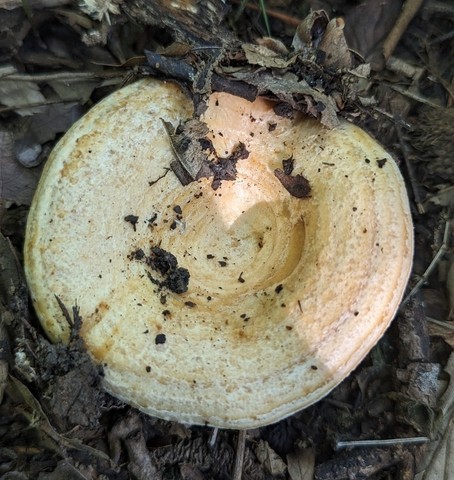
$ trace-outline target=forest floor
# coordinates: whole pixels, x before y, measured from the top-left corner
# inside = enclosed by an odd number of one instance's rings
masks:
[[[339,0],[267,0],[265,17],[262,2],[182,1],[123,1],[0,0],[0,480],[230,479],[288,478],[292,480],[391,479],[454,479],[454,220],[454,6],[451,1]],[[309,59],[302,74],[335,102],[337,113],[323,111],[310,98],[298,104],[330,128],[340,116],[363,126],[393,154],[405,178],[414,222],[415,249],[413,270],[403,302],[389,330],[358,368],[324,399],[279,423],[240,434],[236,431],[184,425],[147,416],[101,391],[97,373],[77,340],[70,346],[49,344],[31,306],[23,273],[23,246],[27,213],[45,161],[59,137],[96,102],[122,86],[146,75],[173,78],[192,89],[187,72],[154,63],[173,47],[173,58],[183,58],[190,50],[199,61],[197,47],[221,43],[234,63],[231,46],[250,53],[246,60],[259,63],[266,70],[294,68],[287,61],[296,45],[317,59],[322,38],[326,55],[317,67]],[[336,34],[327,34],[328,19],[338,18]],[[217,71],[229,85],[230,69]],[[291,86],[284,101],[296,98]],[[273,65],[277,51],[283,64]],[[253,50],[259,42],[269,50]],[[310,16],[310,10],[327,12]],[[81,395],[79,385],[87,386]],[[73,402],[69,413],[68,398]]]

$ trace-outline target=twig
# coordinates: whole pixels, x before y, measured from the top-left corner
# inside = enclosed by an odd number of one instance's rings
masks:
[[[425,70],[424,68],[416,66],[397,57],[393,56],[388,59],[387,69],[397,73],[402,74],[416,81],[416,80],[420,79],[423,74]]]
[[[396,84],[392,85],[392,84],[387,85],[392,89],[399,93],[423,104],[428,105],[434,108],[442,108],[442,106],[433,102],[432,102],[426,98],[418,94],[414,93],[407,89],[405,89],[401,87]]]
[[[152,51],[145,50],[147,61],[153,73],[158,73],[170,78],[181,80],[186,82],[192,87],[198,73],[196,68],[180,58],[168,57]],[[225,78],[215,73],[211,74],[211,87],[213,91],[217,91],[226,92],[246,99],[250,101],[256,100],[257,92],[257,88],[245,82],[233,79]]]
[[[17,110],[33,108],[51,105],[60,104],[66,104],[75,103],[78,101],[75,99],[73,100],[49,100],[23,105],[16,105],[9,107],[1,107],[0,109],[0,113],[4,113]]]
[[[245,452],[245,444],[246,440],[247,430],[239,430],[238,433],[236,452],[234,465],[233,480],[241,480],[242,476],[243,467]]]
[[[116,70],[112,71],[107,70],[100,72],[59,72],[53,73],[31,74],[13,73],[0,76],[3,79],[18,81],[30,81],[39,83],[53,81],[66,81],[70,82],[83,81],[93,79],[110,78],[123,75],[123,73]]]
[[[3,319],[0,322],[0,404],[3,400],[3,397],[5,389],[7,385],[8,380],[8,376],[9,362],[11,353],[10,350],[8,336],[4,324]]]
[[[404,5],[400,15],[393,27],[386,38],[383,44],[382,51],[386,63],[390,58],[402,36],[407,28],[409,24],[416,14],[421,6],[424,0],[407,0]]]
[[[453,324],[446,321],[442,321],[431,317],[426,317],[427,321],[428,321],[436,325],[441,326],[441,327],[454,332],[454,326]]]
[[[210,448],[214,448],[214,447],[216,443],[219,430],[219,428],[218,427],[214,427],[210,435],[209,442],[209,444]]]
[[[430,46],[439,43],[443,42],[450,39],[454,37],[454,30],[452,30],[447,33],[439,36],[428,42],[429,47]]]
[[[454,5],[449,3],[450,2],[433,0],[431,1],[426,1],[422,9],[424,15],[439,14],[446,16],[444,17],[453,16],[454,18]]]
[[[368,440],[346,441],[336,441],[334,448],[337,451],[346,448],[380,447],[392,446],[399,445],[417,445],[429,442],[431,438],[425,437],[414,437],[410,438],[400,438],[377,440]]]
[[[409,159],[409,149],[407,143],[403,137],[401,127],[396,123],[396,128],[401,150],[407,170],[410,181],[410,183],[413,193],[414,200],[416,204],[419,213],[424,215],[425,209],[420,194],[417,182],[412,163]]]
[[[425,283],[432,272],[437,265],[439,261],[446,251],[448,247],[448,242],[450,231],[450,225],[451,221],[450,219],[446,221],[442,244],[434,257],[424,273],[420,279],[407,296],[401,303],[400,308],[406,304],[410,299],[421,287]]]
[[[379,114],[384,116],[391,120],[394,124],[411,131],[412,129],[411,125],[401,118],[396,118],[392,113],[388,112],[385,110],[376,106],[373,106],[372,109],[373,110]]]

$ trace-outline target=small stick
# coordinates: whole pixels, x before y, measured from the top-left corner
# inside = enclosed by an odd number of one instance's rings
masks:
[[[68,72],[64,71],[60,72],[54,72],[34,74],[14,73],[7,73],[0,76],[2,79],[11,80],[17,82],[27,82],[31,81],[39,83],[54,81],[62,81],[73,82],[84,81],[92,79],[98,79],[118,77],[122,76],[124,74],[116,70],[106,70],[102,72]]]
[[[432,0],[427,2],[423,7],[422,10],[425,15],[439,14],[444,15],[444,17],[454,16],[454,5],[448,3],[448,2]]]
[[[410,438],[400,438],[377,440],[368,440],[346,441],[336,441],[334,447],[336,451],[346,448],[369,447],[382,447],[400,445],[417,445],[429,442],[431,438],[425,437],[414,437]]]
[[[382,51],[386,63],[390,58],[402,36],[407,28],[409,24],[416,14],[423,3],[424,0],[407,0],[403,7],[400,15],[393,27],[384,41]]]
[[[427,321],[446,329],[451,331],[454,332],[454,325],[452,325],[452,321],[450,324],[448,321],[443,321],[430,317],[426,317]]]
[[[405,140],[404,140],[400,126],[397,123],[396,128],[401,149],[402,154],[404,159],[413,193],[415,203],[420,214],[425,214],[425,209],[420,194],[417,183],[416,176],[414,172],[413,165],[409,158],[409,149]]]
[[[247,430],[239,430],[238,435],[236,451],[234,466],[233,479],[231,480],[241,480],[242,476],[243,467],[245,452],[245,444],[246,440]]]
[[[210,448],[214,448],[214,447],[216,443],[219,430],[219,428],[218,427],[214,427],[212,431],[209,440],[209,444]]]
[[[445,226],[442,244],[434,257],[424,273],[420,279],[407,296],[402,302],[399,308],[405,305],[410,299],[421,287],[425,283],[443,255],[446,251],[448,247],[448,240],[450,232],[450,220],[447,220]]]

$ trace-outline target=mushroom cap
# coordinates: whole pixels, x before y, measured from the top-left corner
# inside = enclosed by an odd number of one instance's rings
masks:
[[[41,322],[51,340],[68,342],[70,329],[56,298],[69,308],[77,302],[83,322],[80,333],[92,358],[104,368],[103,385],[108,392],[149,414],[186,423],[245,429],[273,423],[321,399],[355,368],[385,332],[398,307],[411,269],[413,245],[412,226],[407,196],[401,175],[391,156],[364,131],[344,121],[332,131],[297,113],[293,119],[276,116],[271,102],[260,97],[252,103],[225,93],[212,93],[204,118],[217,155],[227,157],[242,141],[250,156],[237,162],[237,177],[214,190],[208,177],[183,186],[168,166],[175,158],[161,118],[175,126],[192,116],[192,103],[177,85],[147,78],[119,90],[95,106],[67,132],[51,154],[31,206],[25,241],[25,268],[33,302]],[[273,173],[292,157],[294,166],[291,176],[302,175],[310,182],[311,192],[307,198],[295,198]],[[169,272],[182,272],[187,269],[190,275],[187,290],[168,287]],[[162,256],[169,270],[158,263]]]

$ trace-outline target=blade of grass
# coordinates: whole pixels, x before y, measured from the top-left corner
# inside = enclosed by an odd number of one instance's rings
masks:
[[[267,33],[268,36],[271,36],[269,21],[266,9],[265,0],[259,0],[260,7],[262,15],[264,20],[265,26]]]
[[[266,31],[268,36],[271,36],[271,32],[270,28],[269,21],[266,9],[265,0],[259,0],[259,8],[261,12],[264,22]],[[234,19],[237,21],[244,10],[246,6],[247,0],[241,0],[237,11]]]

